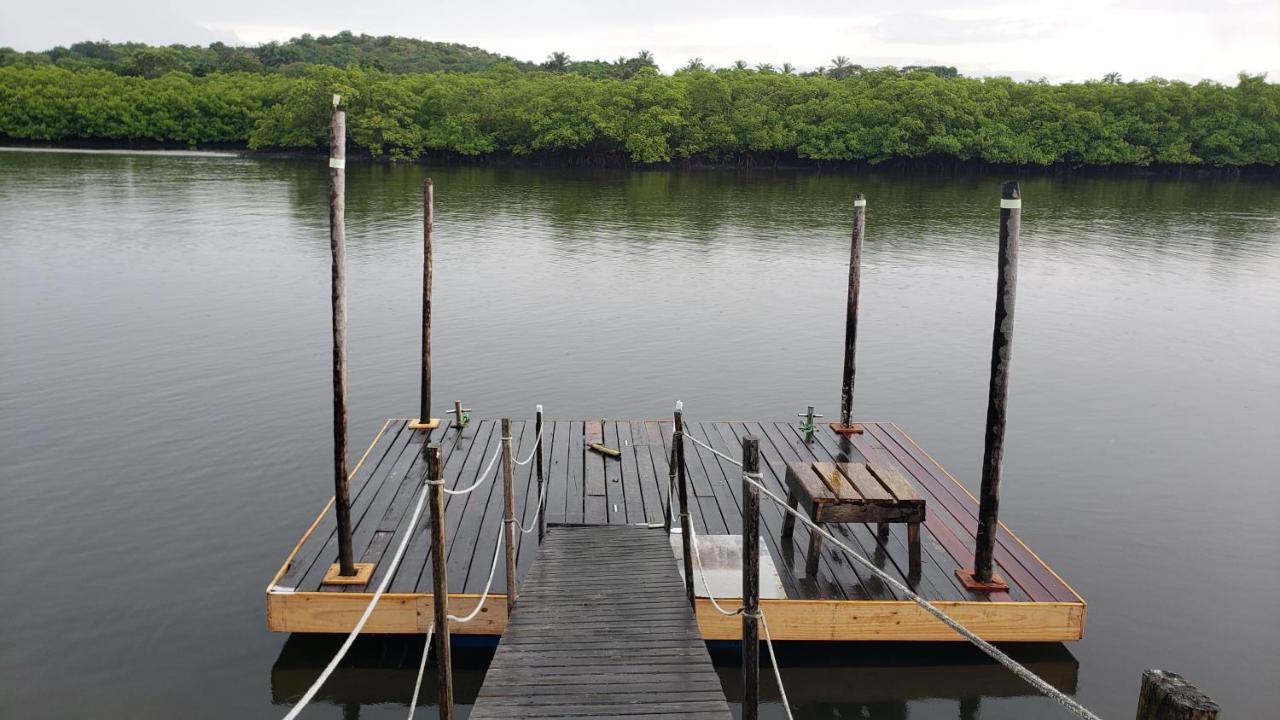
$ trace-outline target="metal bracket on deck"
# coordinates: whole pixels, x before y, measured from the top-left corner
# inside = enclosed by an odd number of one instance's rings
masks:
[[[322,581],[322,585],[367,585],[371,578],[375,567],[374,563],[353,563],[357,574],[348,576],[341,574],[340,564],[334,562],[327,571]]]
[[[978,592],[992,592],[1009,591],[1009,586],[1005,580],[997,574],[993,573],[990,582],[984,582],[980,581],[976,578],[972,569],[964,568],[958,568],[954,571],[956,575],[967,590]]]
[[[424,422],[420,419],[416,418],[409,421],[407,425],[409,429],[420,430],[432,430],[438,428],[440,425],[440,419],[436,418],[432,418]]]
[[[861,434],[863,433],[863,429],[861,425],[856,423],[845,425],[839,422],[830,422],[828,424],[831,429],[838,434],[844,435]]]

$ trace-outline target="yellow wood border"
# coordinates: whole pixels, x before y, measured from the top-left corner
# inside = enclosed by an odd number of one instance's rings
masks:
[[[331,494],[327,503],[301,537],[278,570],[267,587],[268,593],[273,589],[290,566],[294,558],[303,545],[308,539],[334,504],[334,498]],[[353,478],[387,429],[397,419],[393,418],[386,421],[355,466],[349,472],[348,479]]]
[[[765,599],[760,602],[775,640],[849,641],[959,641],[963,638],[911,601],[870,601]],[[995,602],[939,601],[934,604],[966,627],[990,641],[1076,641],[1083,636],[1084,604],[1060,602]],[[268,629],[280,632],[349,633],[373,595],[367,593],[301,592],[267,594]],[[424,634],[433,617],[432,594],[385,594],[365,627],[364,633]],[[451,633],[500,636],[506,625],[506,596],[490,596],[477,618],[466,624],[451,623]],[[741,638],[741,617],[725,617],[712,608],[708,599],[698,598],[698,622],[705,640],[735,640]],[[472,594],[450,595],[449,611],[457,616],[472,611],[480,596]]]

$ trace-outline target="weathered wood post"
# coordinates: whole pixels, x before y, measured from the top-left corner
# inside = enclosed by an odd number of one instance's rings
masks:
[[[504,508],[503,523],[504,531],[507,603],[507,612],[508,618],[515,608],[518,598],[516,571],[516,555],[515,551],[516,529],[514,515],[514,462],[512,450],[511,420],[504,417],[501,421],[502,466],[504,497]]]
[[[431,317],[433,261],[433,181],[429,178],[424,181],[423,190],[424,222],[423,227],[423,264],[420,400],[419,417],[410,425],[415,429],[433,429],[439,426],[439,420],[431,417]]]
[[[329,204],[331,263],[332,350],[333,417],[335,506],[339,551],[338,575],[350,578],[357,574],[353,556],[347,454],[346,361],[345,244],[345,162],[346,112],[340,105],[341,97],[334,94],[331,120],[329,174],[330,179]]]
[[[993,572],[993,554],[997,539],[999,494],[1001,477],[1014,315],[1021,205],[1019,184],[1014,180],[1003,184],[1000,216],[997,287],[985,443],[980,492],[980,505],[977,531],[974,568],[971,574],[961,570],[956,571],[969,588],[987,590],[1008,590],[1007,584]]]
[[[742,585],[743,608],[742,619],[742,650],[744,681],[743,720],[757,720],[759,712],[759,561],[759,488],[749,480],[758,480],[760,471],[759,442],[755,436],[746,436],[742,444],[743,491],[742,550],[743,554]]]
[[[853,425],[851,419],[855,374],[855,358],[861,271],[861,259],[864,245],[866,200],[862,193],[857,193],[854,198],[853,207],[853,222],[848,284],[844,355],[840,417],[838,423],[832,423],[833,429],[843,434],[860,433],[862,428]]]
[[[683,427],[683,403],[678,400],[674,413],[673,447],[678,484],[679,516],[682,539],[682,548],[686,593],[691,606],[696,609],[696,598],[694,588],[692,549],[692,531],[688,505],[687,477],[684,459]]]
[[[447,548],[445,540],[445,522],[442,451],[439,445],[432,443],[427,448],[427,472],[430,506],[430,519],[432,530],[432,541],[433,603],[438,686],[439,717],[443,720],[454,720],[450,633],[448,621],[447,558]]]
[[[1194,686],[1177,674],[1160,670],[1145,670],[1142,677],[1136,720],[1217,720],[1220,713],[1219,705]]]
[[[544,425],[543,408],[540,404],[536,406],[535,427],[536,447],[535,452],[536,472],[538,491],[538,538],[540,545],[545,535],[545,512],[546,498],[543,487],[544,483],[543,440]]]

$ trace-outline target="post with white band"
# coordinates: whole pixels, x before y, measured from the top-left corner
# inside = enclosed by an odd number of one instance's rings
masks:
[[[347,457],[347,399],[345,269],[345,174],[346,114],[340,103],[340,96],[334,94],[330,129],[329,198],[330,239],[332,261],[331,268],[332,341],[333,379],[333,415],[335,506],[339,546],[339,561],[336,575],[340,578],[357,578],[357,570],[353,556]]]
[[[994,573],[993,556],[997,540],[999,496],[1002,468],[1017,276],[1017,261],[1020,232],[1021,201],[1019,184],[1014,180],[1004,183],[1000,205],[998,268],[988,405],[981,481],[979,517],[976,538],[974,567],[971,574],[963,570],[956,571],[969,589],[989,591],[1008,590],[1006,582]]]

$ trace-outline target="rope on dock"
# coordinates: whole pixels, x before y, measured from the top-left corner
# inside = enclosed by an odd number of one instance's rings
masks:
[[[1051,685],[992,644],[983,639],[896,579],[799,511],[790,507],[789,503],[764,486],[760,479],[748,477],[744,474],[745,478],[786,511],[810,528],[810,532],[817,532],[843,550],[854,560],[973,644],[985,653],[1041,692],[1084,720],[1100,720],[1102,719],[1074,699]],[[686,427],[683,436],[699,446],[741,468],[743,463],[719,451],[689,434]]]
[[[538,448],[542,441],[545,430],[545,425],[539,429],[538,434],[531,448],[530,448],[528,456],[523,460],[513,460],[514,464],[518,466],[523,466],[531,462]]]
[[[502,546],[502,542],[495,542],[495,551],[492,564],[484,590],[476,605],[470,613],[464,617],[460,617],[453,615],[447,615],[448,619],[460,623],[465,623],[475,618],[484,606],[491,589],[500,553]]]
[[[419,491],[418,499],[402,539],[382,579],[364,612],[338,651],[313,684],[285,717],[284,720],[294,720],[314,697],[333,672],[349,650],[371,616],[377,604],[387,589],[404,555],[422,512],[427,495],[426,490],[427,480]]]
[[[491,472],[494,468],[498,459],[502,453],[502,446],[501,442],[495,450],[495,452],[488,465],[480,474],[476,482],[466,488],[460,490],[454,489],[444,488],[443,492],[448,495],[465,495],[475,490],[489,478]]]

